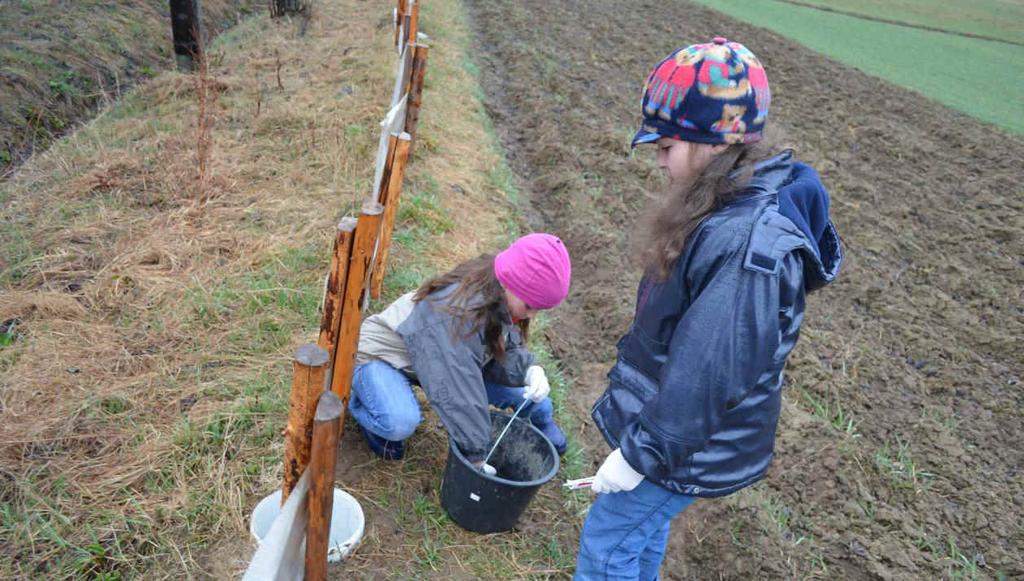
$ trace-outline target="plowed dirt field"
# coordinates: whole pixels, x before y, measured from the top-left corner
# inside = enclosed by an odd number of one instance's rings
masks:
[[[675,523],[663,574],[668,579],[718,578],[745,579],[803,576],[916,579],[937,576],[1024,576],[1024,446],[1021,337],[1024,333],[1024,261],[1022,176],[1024,141],[814,53],[784,38],[695,5],[676,1],[469,1],[487,104],[522,188],[531,199],[531,226],[562,235],[573,253],[575,281],[569,304],[558,312],[549,339],[575,379],[573,406],[582,419],[605,386],[604,375],[614,360],[614,343],[629,325],[639,269],[629,249],[629,236],[649,194],[662,185],[647,151],[630,157],[627,142],[638,121],[640,93],[648,68],[673,48],[723,35],[748,45],[765,63],[774,92],[770,123],[820,173],[833,194],[833,216],[846,245],[847,261],[838,283],[811,297],[804,335],[791,360],[775,462],[766,481],[734,497],[697,503]],[[606,444],[586,421],[581,438],[595,469],[607,452]]]

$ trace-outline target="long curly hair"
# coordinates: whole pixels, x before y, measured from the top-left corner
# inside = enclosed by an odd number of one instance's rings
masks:
[[[646,268],[646,274],[660,281],[667,279],[673,267],[683,254],[693,234],[709,216],[741,194],[752,178],[755,164],[773,155],[777,148],[773,143],[762,141],[749,144],[734,144],[714,156],[698,177],[688,185],[672,181],[661,196],[656,197],[644,212],[636,230],[638,234],[634,242],[634,250]]]
[[[413,297],[413,301],[418,302],[428,298],[432,294],[453,284],[459,285],[448,298],[448,303],[445,307],[455,321],[452,333],[468,324],[467,337],[483,330],[486,346],[493,357],[503,362],[505,357],[505,343],[502,331],[502,313],[508,311],[504,289],[494,274],[494,254],[483,254],[460,264],[448,272],[429,279],[420,286]],[[528,339],[529,319],[517,322],[524,342]]]

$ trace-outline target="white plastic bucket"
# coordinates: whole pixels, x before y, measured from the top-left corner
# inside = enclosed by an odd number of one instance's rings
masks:
[[[354,551],[363,536],[365,523],[363,510],[357,500],[345,491],[335,488],[333,499],[331,525],[329,536],[328,561],[333,562],[341,561]],[[250,531],[258,546],[269,532],[274,520],[281,511],[281,499],[282,491],[279,489],[261,500],[254,509],[250,523]]]

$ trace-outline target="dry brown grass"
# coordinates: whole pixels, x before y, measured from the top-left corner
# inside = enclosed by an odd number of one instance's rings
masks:
[[[325,11],[303,38],[289,24],[271,25],[264,16],[247,23],[211,48],[210,75],[220,99],[205,101],[215,116],[201,212],[194,207],[196,85],[183,75],[166,73],[27,165],[3,187],[2,244],[0,321],[16,320],[14,343],[0,351],[0,396],[4,420],[0,426],[0,468],[6,541],[0,555],[0,575],[20,577],[113,574],[153,577],[214,576],[202,551],[216,538],[245,534],[245,507],[277,482],[279,400],[291,348],[309,338],[331,226],[366,191],[371,176],[370,135],[387,97],[386,36],[370,25],[374,8],[352,4]],[[277,89],[275,54],[280,54],[282,89]],[[262,93],[260,116],[255,115],[254,99]],[[339,79],[353,94],[338,94]]]
[[[369,193],[377,127],[390,93],[394,59],[387,10],[378,5],[346,0],[319,6],[304,36],[295,24],[256,17],[211,46],[209,76],[217,89],[206,182],[201,210],[195,203],[197,94],[195,82],[182,74],[164,73],[25,166],[1,189],[0,322],[16,321],[13,344],[0,348],[0,498],[3,510],[0,576],[223,577],[238,573],[248,558],[247,517],[256,500],[279,485],[289,357],[296,346],[315,337],[317,306],[333,225]],[[434,37],[416,157],[410,168],[403,200],[431,199],[456,227],[437,229],[411,218],[398,226],[407,236],[397,242],[391,264],[390,293],[476,253],[495,248],[516,231],[511,184],[489,129],[462,48],[468,37],[455,1],[438,1],[424,11],[424,29]],[[386,524],[411,511],[436,530],[435,537],[417,535],[404,542],[425,559],[410,565],[371,522],[368,540],[349,570],[368,576],[381,567],[438,575],[429,546],[455,535],[470,551],[446,553],[470,561],[450,572],[489,571],[495,547],[442,521],[434,497],[419,494],[381,518]],[[434,461],[353,471],[368,477],[351,487],[369,506],[388,504],[395,470],[431,490],[441,470]],[[420,450],[443,454],[443,433],[425,428]],[[538,510],[541,519],[561,503],[556,492]],[[505,566],[512,571],[544,571],[528,563]],[[348,437],[345,446],[356,454],[366,452]],[[525,543],[514,534],[507,543]]]
[[[92,115],[97,108],[107,106],[140,81],[144,81],[163,69],[174,66],[166,1],[151,0],[111,3],[89,2],[53,2],[34,0],[17,0],[5,3],[0,13],[0,65],[5,82],[0,83],[0,175],[4,175],[32,152],[45,149],[53,139],[64,134],[79,121]],[[243,13],[262,6],[258,0],[205,0],[202,6],[206,30],[217,33],[232,25]]]

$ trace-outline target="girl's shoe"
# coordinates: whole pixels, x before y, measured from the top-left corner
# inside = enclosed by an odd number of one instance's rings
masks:
[[[567,449],[567,439],[562,431],[553,420],[540,424],[534,424],[554,446],[559,456],[564,455]]]
[[[377,456],[385,460],[399,460],[404,457],[405,447],[404,441],[395,441],[387,440],[369,431],[361,425],[359,425],[360,430],[370,449]]]

